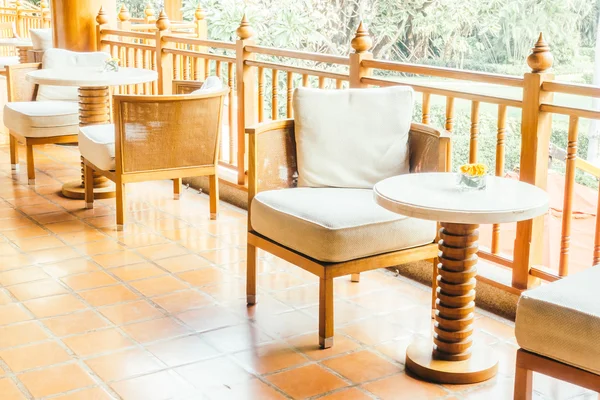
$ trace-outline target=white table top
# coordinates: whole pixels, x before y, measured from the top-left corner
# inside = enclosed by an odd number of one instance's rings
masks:
[[[158,79],[158,73],[151,70],[136,68],[127,68],[121,67],[118,72],[103,71],[103,67],[78,67],[80,68],[62,69],[42,69],[27,73],[26,78],[29,82],[42,85],[63,86],[88,87],[117,86],[121,85],[138,84],[154,81]]]
[[[31,46],[33,45],[32,41],[28,39],[18,38],[0,38],[0,46],[10,47],[27,46]]]
[[[376,184],[374,188],[374,197],[377,204],[393,212],[411,217],[442,222],[472,224],[489,224],[515,222],[533,218],[545,213],[549,207],[549,199],[545,191],[537,187],[520,181],[492,176],[487,176],[487,188],[483,190],[466,191],[458,187],[456,183],[457,175],[452,173],[414,173],[388,178]]]

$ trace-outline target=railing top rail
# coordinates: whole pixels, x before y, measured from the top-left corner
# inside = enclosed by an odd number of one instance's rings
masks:
[[[400,85],[411,86],[415,91],[428,93],[447,97],[458,98],[485,103],[503,105],[510,106],[508,107],[522,108],[522,101],[520,100],[502,97],[492,96],[462,91],[448,89],[402,81],[397,81],[388,79],[363,77],[361,82],[366,84],[380,86],[391,86]]]
[[[184,50],[180,49],[166,48],[162,50],[166,54],[172,54],[191,57],[194,58],[200,58],[212,60],[229,63],[236,63],[236,57],[232,56],[227,56],[209,53],[197,51]]]
[[[156,37],[154,33],[134,32],[125,30],[111,29],[101,29],[101,34],[112,35],[117,35],[123,37],[135,38],[142,39],[155,39]]]
[[[583,84],[570,83],[555,81],[547,81],[542,83],[542,90],[549,92],[555,92],[576,95],[582,96],[595,97],[600,98],[600,87],[591,85]]]
[[[156,47],[153,45],[142,44],[136,43],[125,42],[119,41],[102,39],[100,43],[105,44],[112,45],[125,48],[129,48],[142,50],[155,51]]]
[[[600,120],[600,111],[571,107],[564,106],[544,103],[540,107],[540,111],[545,112],[564,115],[590,119]]]
[[[363,60],[361,64],[366,68],[380,69],[399,72],[433,76],[462,80],[481,82],[485,83],[517,87],[523,87],[523,78],[521,77],[498,74],[486,73],[474,71],[468,71],[443,67],[437,67],[418,64],[412,64],[399,62],[376,60]]]
[[[332,55],[301,51],[293,50],[288,50],[270,47],[253,45],[244,46],[248,52],[273,56],[286,57],[333,64],[349,65],[349,58],[347,57]]]
[[[340,80],[349,81],[349,75],[347,74],[331,72],[316,69],[299,67],[276,63],[263,61],[245,60],[245,65],[270,69],[285,71],[301,74],[316,76],[333,79]]]
[[[179,36],[171,35],[166,35],[162,38],[165,42],[195,45],[206,47],[210,47],[219,48],[230,50],[235,50],[236,48],[235,43],[214,40],[194,38],[187,38]]]

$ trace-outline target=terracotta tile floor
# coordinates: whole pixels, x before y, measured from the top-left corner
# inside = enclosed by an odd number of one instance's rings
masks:
[[[47,146],[36,149],[37,186],[27,187],[24,162],[18,174],[11,174],[6,141],[0,137],[0,399],[199,399],[326,399],[330,400],[395,399],[511,399],[516,345],[511,324],[480,311],[477,315],[477,339],[493,346],[501,356],[500,374],[492,381],[478,385],[455,386],[423,383],[404,372],[404,351],[413,338],[430,334],[429,295],[427,288],[380,270],[364,274],[360,284],[352,284],[347,277],[336,281],[336,345],[328,350],[317,349],[318,288],[315,277],[261,252],[259,284],[260,304],[248,309],[244,302],[245,213],[224,203],[219,221],[208,220],[208,197],[188,189],[180,201],[173,201],[168,182],[131,185],[128,200],[129,222],[124,233],[115,231],[114,200],[98,200],[95,210],[84,210],[83,201],[69,200],[57,195],[62,183],[79,177],[78,153],[76,147]],[[541,376],[535,376],[536,399],[595,399],[593,393]]]

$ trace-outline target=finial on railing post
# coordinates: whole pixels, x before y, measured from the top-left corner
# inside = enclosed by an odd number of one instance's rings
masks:
[[[550,51],[550,47],[544,39],[543,37],[543,33],[540,33],[538,40],[532,49],[532,53],[528,56],[527,61],[528,66],[530,67],[533,73],[540,73],[544,72],[548,70],[552,67],[554,58]]]
[[[352,48],[354,49],[356,53],[361,53],[368,52],[371,48],[373,44],[372,38],[370,36],[362,21],[361,21],[359,25],[354,38],[352,39],[351,44]]]
[[[156,21],[156,26],[159,31],[164,31],[169,29],[170,25],[170,21],[163,8],[160,13],[158,18]]]
[[[42,0],[40,3],[40,8],[42,16],[42,24],[44,28],[48,28],[50,25],[51,18],[50,14],[51,14],[47,0]]]
[[[97,15],[96,20],[97,24],[100,25],[104,25],[109,23],[109,19],[108,14],[104,11],[102,6],[101,6]]]
[[[201,7],[200,3],[199,3],[195,11],[194,16],[196,21],[204,20],[205,16],[205,14],[202,8]]]
[[[123,4],[120,9],[120,10],[118,14],[118,18],[121,22],[125,22],[130,20],[131,17],[129,11],[125,5],[126,4]]]
[[[255,32],[248,20],[246,14],[244,14],[241,21],[240,26],[236,29],[236,33],[240,40],[245,40],[249,39],[255,35]]]
[[[155,21],[155,12],[152,5],[152,2],[149,1],[146,6],[145,11],[144,9],[145,21],[146,23],[150,23],[154,21]]]

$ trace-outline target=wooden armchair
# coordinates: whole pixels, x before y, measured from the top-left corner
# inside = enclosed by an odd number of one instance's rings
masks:
[[[178,199],[181,188],[181,177],[210,176],[210,209],[211,217],[216,217],[218,210],[218,180],[217,176],[218,144],[220,139],[223,98],[229,91],[229,87],[216,92],[201,94],[162,96],[142,96],[114,95],[113,100],[113,117],[114,125],[93,125],[81,128],[79,135],[79,146],[84,162],[84,179],[86,208],[93,208],[93,170],[116,183],[117,215],[117,229],[122,229],[125,222],[125,183],[169,179],[173,180],[175,196]]]
[[[256,279],[257,247],[317,275],[320,279],[319,316],[319,341],[322,348],[333,346],[334,321],[333,316],[333,278],[352,274],[352,281],[358,282],[360,272],[422,260],[433,260],[435,267],[438,248],[436,242],[436,223],[388,215],[373,202],[371,189],[325,188],[296,188],[298,175],[294,119],[264,123],[246,130],[249,137],[248,203],[249,207],[247,259],[247,304],[256,304]],[[450,139],[444,132],[429,126],[412,123],[408,138],[410,172],[448,171],[450,167]],[[269,218],[267,209],[270,205],[284,211],[275,218]],[[338,210],[345,204],[350,206],[345,210]]]

